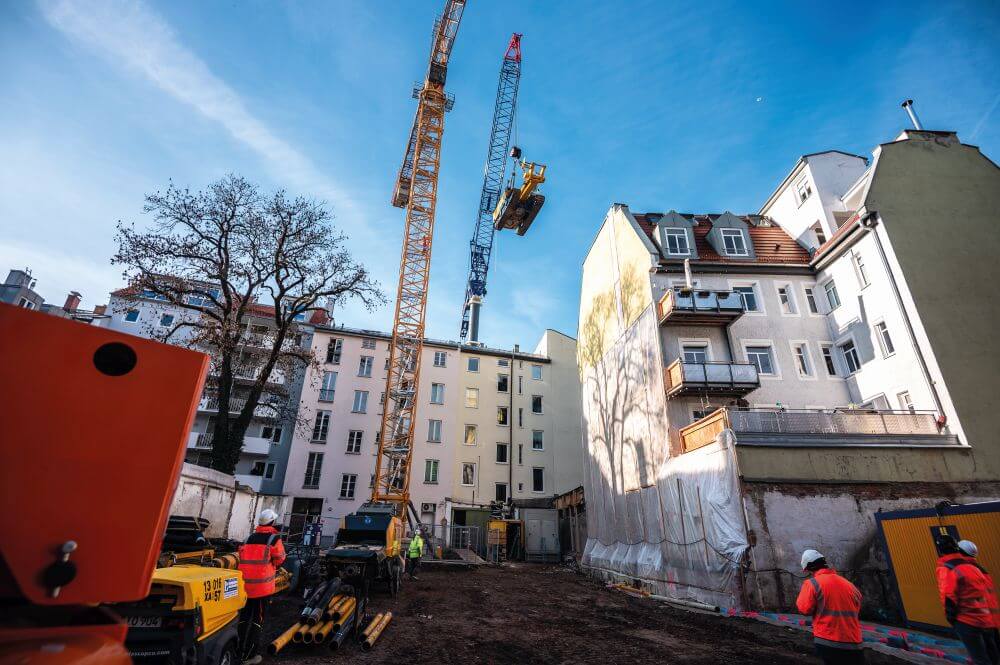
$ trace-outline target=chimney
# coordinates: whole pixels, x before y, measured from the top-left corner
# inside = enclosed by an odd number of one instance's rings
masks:
[[[107,309],[107,305],[99,305],[94,307],[94,314],[97,315],[105,315]]]
[[[66,298],[63,308],[65,311],[70,312],[77,310],[79,307],[82,297],[80,293],[75,291],[71,291]]]
[[[906,99],[901,105],[906,111],[915,129],[919,131],[923,129],[914,109],[913,108],[913,99]]]

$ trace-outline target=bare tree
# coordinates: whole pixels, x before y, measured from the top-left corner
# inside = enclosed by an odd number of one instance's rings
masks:
[[[256,414],[282,419],[293,409],[284,385],[317,361],[301,341],[300,326],[318,312],[349,300],[360,300],[369,310],[386,300],[366,269],[344,248],[344,236],[333,229],[326,205],[303,198],[289,199],[282,190],[267,195],[243,178],[230,174],[195,194],[170,184],[166,191],[147,195],[144,210],[155,220],[145,231],[119,222],[116,238],[120,247],[111,262],[121,266],[133,292],[181,315],[162,319],[155,338],[209,353],[213,359],[205,393],[218,411],[212,434],[212,468],[233,474],[248,426]]]

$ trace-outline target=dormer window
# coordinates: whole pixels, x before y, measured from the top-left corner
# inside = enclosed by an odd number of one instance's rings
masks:
[[[803,178],[795,184],[796,192],[799,204],[800,204],[807,200],[812,193],[812,189],[810,184],[808,178]]]
[[[681,229],[672,228],[665,229],[664,233],[666,241],[667,254],[672,256],[681,255],[685,256],[690,253],[687,233],[686,229]]]
[[[742,231],[738,229],[722,229],[721,234],[726,254],[736,256],[747,256],[748,252]]]

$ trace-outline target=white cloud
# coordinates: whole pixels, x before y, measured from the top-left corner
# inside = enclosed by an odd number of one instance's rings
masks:
[[[167,23],[140,0],[104,0],[82,3],[71,0],[40,0],[42,13],[50,24],[68,36],[97,51],[114,63],[121,64],[143,76],[172,97],[192,107],[208,118],[219,123],[233,138],[247,146],[263,158],[279,182],[287,182],[302,191],[335,202],[341,217],[350,219],[352,223],[363,223],[363,215],[357,214],[357,206],[339,186],[318,170],[308,158],[276,135],[262,122],[252,114],[237,92],[215,75],[199,57],[184,46]]]

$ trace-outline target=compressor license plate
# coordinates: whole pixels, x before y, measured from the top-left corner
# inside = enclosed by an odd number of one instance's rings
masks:
[[[163,622],[162,617],[132,616],[126,617],[126,622],[129,628],[161,628]]]

